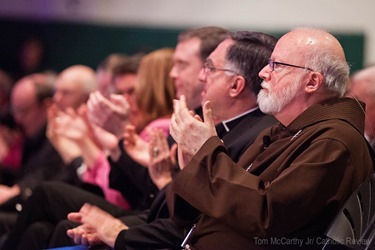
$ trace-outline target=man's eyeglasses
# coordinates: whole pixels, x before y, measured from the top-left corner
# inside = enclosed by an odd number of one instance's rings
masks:
[[[206,63],[208,62],[204,63],[203,68],[205,74],[208,74],[213,73],[217,71],[224,71],[233,73],[237,75],[238,75],[240,74],[232,70],[228,69],[221,68],[217,68],[212,66],[208,63]]]
[[[268,62],[269,68],[270,66],[271,71],[274,71],[276,66],[279,65],[287,66],[292,67],[304,69],[306,69],[310,71],[314,71],[311,69],[306,67],[294,65],[292,64],[285,63],[274,61],[273,59],[269,59]]]

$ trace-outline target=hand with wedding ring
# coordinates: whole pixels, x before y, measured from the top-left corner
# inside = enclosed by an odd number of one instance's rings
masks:
[[[159,152],[159,150],[157,146],[154,146],[153,149],[153,154],[152,154],[154,158],[158,156]]]
[[[125,128],[124,139],[124,143],[123,145],[125,150],[128,155],[132,157],[132,159],[136,161],[140,164],[145,167],[148,167],[150,160],[149,147],[150,149],[149,143],[146,142],[136,133],[135,128],[133,125],[127,125]]]
[[[149,132],[150,140],[150,155],[151,161],[148,167],[149,173],[152,180],[157,187],[161,190],[166,185],[172,181],[172,170],[176,163],[176,155],[177,145],[172,146],[170,151],[167,140],[163,132],[159,130],[155,129]]]

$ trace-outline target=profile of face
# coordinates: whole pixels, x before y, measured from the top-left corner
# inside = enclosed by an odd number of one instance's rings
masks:
[[[65,110],[68,108],[76,109],[86,102],[88,98],[90,91],[95,90],[96,86],[96,82],[95,73],[92,69],[86,66],[80,65],[75,65],[66,69],[59,74],[55,83],[55,93],[53,99],[56,104],[60,109]]]
[[[203,66],[203,63],[201,59],[199,54],[201,41],[197,38],[192,38],[179,42],[177,45],[173,57],[173,66],[170,72],[170,76],[174,81],[175,86],[176,90],[176,96],[179,97],[182,95],[185,95],[187,103],[189,109],[194,109],[200,106],[202,101],[201,96],[201,92],[203,91],[204,85],[198,78],[198,75]]]
[[[283,63],[284,64],[270,63],[267,65],[260,71],[259,75],[263,80],[262,85],[261,83],[262,88],[257,97],[258,104],[261,111],[265,113],[274,115],[284,110],[289,105],[294,102],[299,93],[303,92],[302,86],[303,81],[307,75],[307,70],[297,65],[304,65],[303,59],[300,53],[295,53],[298,51],[292,46],[296,46],[290,40],[288,36],[283,36],[277,43],[271,57],[274,61]]]
[[[260,110],[264,113],[271,114],[275,114],[280,112],[285,106],[291,102],[296,95],[300,88],[300,82],[298,78],[294,82],[279,90],[273,89],[272,85],[267,82],[268,81],[263,81],[261,85],[263,89],[259,92],[258,97],[258,103]]]
[[[71,79],[63,77],[59,77],[56,82],[55,87],[55,93],[53,97],[53,99],[56,104],[61,110],[65,110],[69,107],[76,109],[83,103],[87,100],[87,94],[83,94],[82,86],[80,84],[76,84],[76,82],[71,80]]]
[[[204,102],[209,100],[211,104],[213,118],[218,122],[222,120],[221,117],[226,116],[222,113],[227,113],[227,103],[229,103],[225,101],[231,99],[230,95],[229,95],[232,82],[235,81],[236,73],[228,68],[227,64],[226,55],[228,49],[234,42],[230,39],[226,39],[218,45],[218,47],[210,54],[205,63],[202,69],[199,74],[199,78],[204,84],[204,88],[201,94]]]
[[[25,78],[20,80],[20,82],[16,84],[12,92],[11,97],[11,109],[16,122],[19,124],[26,136],[32,136],[41,129],[44,125],[46,121],[46,104],[40,103],[37,100],[36,93],[36,89],[33,83],[30,79]]]
[[[123,95],[129,104],[131,113],[131,119],[137,119],[139,113],[135,98],[135,87],[137,83],[138,79],[137,74],[126,74],[118,75],[114,77],[114,90],[116,94],[120,94]]]

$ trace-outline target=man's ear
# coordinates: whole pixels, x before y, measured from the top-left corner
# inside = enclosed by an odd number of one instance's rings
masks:
[[[246,82],[243,76],[237,75],[236,75],[233,80],[230,84],[230,91],[229,89],[230,96],[234,96],[232,97],[239,95],[243,90],[245,88]]]
[[[311,74],[310,72],[309,80],[305,88],[305,90],[307,93],[311,93],[315,92],[320,88],[323,83],[324,79],[323,75],[318,72],[312,72]]]

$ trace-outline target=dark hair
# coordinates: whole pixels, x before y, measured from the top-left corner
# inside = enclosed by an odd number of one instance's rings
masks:
[[[36,96],[38,104],[42,104],[44,100],[48,99],[53,97],[55,90],[54,86],[56,78],[56,74],[52,72],[45,72],[43,73],[37,73],[30,75],[29,76],[31,80],[32,80],[35,87],[36,92]]]
[[[144,53],[138,53],[131,56],[126,56],[124,55],[114,68],[113,70],[113,74],[115,75],[130,74],[136,74],[138,71],[139,65],[141,60],[144,55]]]
[[[205,27],[194,29],[188,30],[181,33],[178,37],[178,41],[181,42],[190,39],[194,38],[198,38],[201,41],[199,55],[203,63],[206,59],[217,46],[221,42],[226,38],[229,33],[229,31],[223,28],[219,27],[209,26],[210,27]]]
[[[99,71],[100,70],[113,72],[113,71],[117,66],[118,65],[122,63],[123,61],[128,60],[129,57],[127,55],[118,53],[113,53],[109,55],[101,61],[97,67],[97,71]]]
[[[262,68],[267,64],[277,41],[277,38],[271,35],[259,32],[239,31],[235,32],[230,32],[230,38],[235,42],[229,49],[227,53],[227,59],[229,63],[234,69],[233,69],[244,77],[247,85],[253,93],[258,94],[261,88],[260,83],[261,85],[262,80],[258,75]]]

